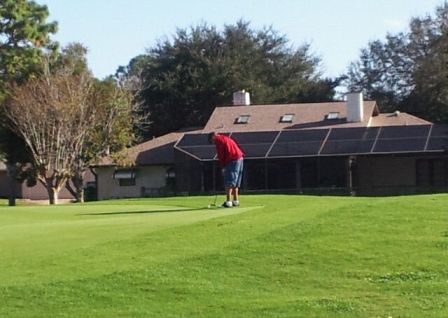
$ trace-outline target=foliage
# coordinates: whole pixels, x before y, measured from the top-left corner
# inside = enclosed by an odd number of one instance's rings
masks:
[[[120,67],[118,75],[134,78],[139,74],[144,88],[141,95],[143,106],[151,121],[147,136],[159,135],[182,128],[204,125],[216,106],[231,104],[233,92],[243,89],[250,92],[253,103],[272,103],[329,101],[333,96],[336,82],[328,79],[321,79],[319,71],[320,59],[311,54],[309,45],[303,45],[297,49],[290,48],[285,37],[277,34],[272,28],[265,28],[259,31],[251,29],[248,22],[240,21],[234,25],[226,25],[221,33],[214,27],[203,24],[189,29],[179,29],[172,41],[166,40],[151,48],[146,55],[141,55],[132,60],[128,67]]]
[[[409,112],[429,120],[437,122],[448,122],[448,3],[437,8],[434,16],[418,17],[411,19],[408,32],[402,32],[394,35],[389,34],[384,41],[377,40],[369,43],[368,47],[362,50],[360,60],[352,64],[349,70],[347,84],[350,90],[363,90],[367,98],[377,100],[382,111],[393,111],[397,109]]]
[[[446,211],[448,195],[438,195],[373,198],[278,195],[247,195],[241,198],[242,207],[229,209],[205,209],[214,197],[193,197],[135,200],[112,200],[92,204],[45,207],[0,207],[0,231],[2,270],[0,274],[0,316],[8,318],[61,316],[70,317],[323,317],[444,317],[448,315],[447,229],[448,215]]]
[[[72,176],[71,180],[76,189],[71,189],[71,184],[67,183],[67,188],[79,203],[84,201],[84,174],[91,166],[98,163],[102,157],[110,155],[114,160],[114,162],[120,165],[124,163],[120,158],[121,151],[132,144],[136,139],[134,132],[134,125],[138,125],[141,118],[135,112],[136,105],[134,91],[127,87],[126,83],[118,82],[111,78],[108,78],[103,81],[95,81],[94,88],[96,95],[95,115],[93,119],[90,123],[90,128],[87,133],[85,142],[81,152],[78,154],[76,162],[72,170]]]
[[[40,5],[33,1],[23,0],[0,0],[0,102],[2,102],[5,96],[7,83],[18,82],[22,83],[27,79],[40,71],[42,53],[51,54],[57,49],[57,43],[50,41],[50,35],[56,32],[57,28],[57,22],[46,22],[49,14],[46,6]],[[27,152],[24,147],[20,147],[23,143],[19,138],[8,130],[6,120],[4,114],[0,113],[0,153],[4,153],[5,159],[11,162],[21,162],[27,160]]]
[[[52,192],[57,194],[64,184],[79,202],[83,200],[84,174],[90,165],[97,162],[100,157],[112,151],[118,151],[133,142],[133,94],[131,90],[111,79],[100,81],[94,79],[87,65],[86,55],[87,49],[79,43],[71,43],[55,55],[48,57],[49,61],[44,66],[44,73],[33,78],[20,85],[11,85],[9,102],[4,105],[3,110],[7,118],[7,123],[12,130],[25,144],[29,154],[28,159],[32,164],[36,177],[46,186],[52,200]]]
[[[119,81],[109,77],[102,81],[94,79],[87,65],[87,61],[86,57],[87,49],[82,45],[78,43],[73,43],[62,49],[56,60],[52,64],[52,73],[69,70],[70,76],[85,76],[89,77],[92,83],[92,96],[94,96],[93,115],[90,119],[83,146],[77,154],[74,164],[71,168],[71,183],[67,183],[66,186],[79,203],[83,201],[84,181],[84,174],[91,165],[97,163],[102,156],[117,152],[130,145],[135,140],[133,130],[134,124],[137,124],[139,116],[134,115],[134,90],[126,86],[125,80]]]
[[[35,1],[21,0],[2,0],[0,3],[0,89],[3,91],[5,83],[12,81],[22,81],[38,70],[40,66],[40,58],[45,50],[55,51],[57,44],[53,42],[49,39],[50,34],[55,33],[58,25],[54,22],[46,23],[49,14],[46,6],[37,4]]]
[[[72,75],[69,71],[59,71],[52,74],[48,70],[41,76],[29,80],[23,85],[14,84],[9,87],[10,97],[4,105],[3,110],[9,121],[10,129],[24,141],[30,153],[31,161],[39,181],[46,186],[51,203],[56,203],[58,193],[71,175],[71,167],[75,164],[77,156],[82,150],[87,133],[90,127],[90,123],[94,116],[94,109],[96,102],[91,78],[84,74],[77,76]]]
[[[86,54],[87,56],[88,51],[86,47],[80,43],[74,42],[68,44],[62,48],[60,52],[56,52],[51,61],[50,66],[52,73],[63,72],[68,72],[72,75],[77,76],[84,75],[88,75],[93,77],[93,75],[89,69]]]
[[[89,136],[88,147],[85,151],[95,152],[91,154],[97,161],[101,156],[118,152],[124,148],[131,145],[134,140],[134,124],[137,125],[138,120],[138,116],[134,116],[134,94],[133,90],[127,87],[125,82],[116,81],[111,78],[106,78],[105,80],[96,82],[95,87],[100,97],[97,107],[97,113],[98,119],[94,124],[94,126]]]
[[[8,162],[15,163],[24,163],[29,162],[30,158],[29,153],[27,150],[26,146],[21,138],[17,137],[11,130],[7,129],[8,124],[8,120],[6,116],[3,116],[0,120],[0,159]],[[2,112],[2,108],[0,106],[0,114],[4,115]]]

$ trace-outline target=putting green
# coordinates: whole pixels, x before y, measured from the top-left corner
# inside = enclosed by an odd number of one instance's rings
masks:
[[[0,273],[0,281],[6,284],[10,283],[13,276],[14,284],[57,279],[59,272],[63,277],[66,270],[78,272],[75,276],[79,278],[96,275],[97,271],[104,271],[103,266],[110,262],[114,262],[114,269],[121,268],[125,270],[133,260],[126,259],[125,255],[116,254],[116,244],[126,245],[154,232],[196,223],[216,218],[243,213],[260,207],[216,208],[193,208],[177,206],[157,205],[105,205],[103,206],[64,206],[61,213],[61,207],[20,207],[16,209],[2,209],[0,215],[0,245],[1,249],[0,262],[2,266]],[[91,267],[82,269],[71,267],[78,262],[74,258],[88,258],[92,258]],[[20,272],[25,273],[18,278],[13,272]],[[73,258],[73,262],[67,261],[67,258]],[[143,254],[151,251],[142,251]]]

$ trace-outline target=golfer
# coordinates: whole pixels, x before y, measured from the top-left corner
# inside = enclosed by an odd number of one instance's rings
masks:
[[[225,207],[239,206],[239,188],[241,183],[243,168],[243,161],[244,153],[232,138],[212,132],[208,136],[209,143],[215,143],[218,158],[220,165],[223,170],[224,183],[226,194],[226,200],[222,206]]]

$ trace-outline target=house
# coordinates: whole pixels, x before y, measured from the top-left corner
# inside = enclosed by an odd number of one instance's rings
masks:
[[[126,150],[121,155],[124,159],[125,164],[120,167],[109,157],[104,158],[102,162],[95,167],[95,171],[97,175],[97,196],[99,200],[115,198],[124,198],[167,195],[175,193],[174,177],[175,179],[174,166],[174,145],[186,132],[174,132],[142,143]],[[192,130],[189,132],[194,132],[199,130]]]
[[[15,182],[9,177],[7,166],[4,162],[0,161],[0,198],[7,198],[13,195],[17,198],[36,201],[44,200],[48,200],[49,197],[46,189],[39,181],[33,186],[29,186],[25,183]],[[70,192],[64,187],[59,193],[58,199],[61,201],[73,200],[74,198]],[[94,176],[90,171],[86,171],[85,180],[86,187],[91,187],[94,183]],[[12,184],[14,184],[14,189],[12,185]]]
[[[204,129],[169,134],[128,149],[128,158],[134,162],[131,170],[127,172],[109,163],[107,177],[98,183],[99,198],[148,195],[147,187],[155,194],[170,185],[175,193],[209,193],[222,190],[222,182],[215,155],[214,146],[207,143],[207,133],[214,131],[230,135],[238,142],[246,154],[242,191],[274,191],[298,193],[332,193],[370,195],[379,195],[445,191],[448,185],[447,126],[437,125],[409,114],[398,112],[385,114],[380,112],[375,101],[364,101],[361,93],[347,94],[347,102],[258,105],[250,105],[248,92],[237,92],[234,96],[234,106],[216,107]],[[99,175],[103,167],[96,167]],[[153,158],[146,161],[142,158]]]

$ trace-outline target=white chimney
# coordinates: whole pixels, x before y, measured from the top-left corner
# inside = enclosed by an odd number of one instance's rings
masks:
[[[364,109],[363,104],[363,96],[362,92],[359,92],[355,93],[349,93],[346,95],[347,117],[347,121],[350,122],[360,122],[362,121],[364,117],[363,110]]]
[[[233,93],[233,105],[236,106],[246,105],[250,105],[250,94],[244,90],[240,91],[238,91]]]

